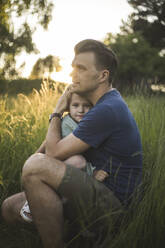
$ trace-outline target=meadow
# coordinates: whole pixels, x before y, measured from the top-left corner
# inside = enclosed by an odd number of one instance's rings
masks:
[[[150,94],[152,95],[137,94],[130,96],[123,96],[134,115],[141,133],[143,148],[143,187],[144,191],[142,201],[138,204],[134,201],[130,209],[126,211],[122,222],[116,235],[112,239],[109,234],[106,238],[106,242],[98,247],[105,248],[160,248],[165,246],[165,95]],[[6,95],[0,97],[0,206],[4,199],[8,196],[21,191],[20,177],[23,164],[28,157],[35,152],[45,137],[48,125],[48,116],[52,111],[63,89],[57,84],[53,89],[49,89],[48,84],[43,84],[42,88],[39,92],[35,90],[28,96],[19,93],[16,97],[9,97]],[[0,216],[0,247],[5,248],[39,248],[41,245],[37,232],[34,227],[18,225],[11,227],[6,225]],[[97,247],[95,243],[86,242],[84,248],[93,247]],[[77,244],[77,248],[81,247]]]

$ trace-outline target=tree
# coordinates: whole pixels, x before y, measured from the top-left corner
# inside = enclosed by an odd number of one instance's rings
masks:
[[[53,0],[1,0],[0,3],[0,78],[10,78],[18,74],[15,69],[15,56],[19,54],[24,48],[27,53],[33,52],[37,52],[37,49],[35,45],[32,40],[32,34],[36,30],[31,28],[29,23],[30,17],[35,19],[37,23],[41,25],[46,29],[51,19],[51,14],[53,6]],[[18,28],[14,26],[15,20],[22,23]]]
[[[161,49],[165,48],[165,0],[128,0],[128,3],[133,7],[135,11],[130,17],[130,21],[132,30],[135,32],[141,32],[141,33],[146,40],[151,44],[151,46]]]
[[[119,64],[116,81],[117,85],[116,85],[120,90],[128,88],[127,89],[131,90],[137,86],[141,87],[142,86],[141,82],[153,81],[157,78],[165,77],[165,72],[159,69],[159,67],[162,62],[165,64],[165,59],[158,54],[159,50],[155,48],[152,48],[150,44],[144,39],[140,33],[126,34],[121,34],[113,35],[109,33],[104,41],[106,45],[110,46],[116,53],[119,59]]]
[[[54,70],[59,71],[60,71],[62,67],[61,66],[59,62],[60,62],[60,61],[59,57],[54,56],[50,55],[49,55],[45,58],[41,59],[41,58],[37,60],[37,61],[33,67],[30,77],[31,79],[42,78],[44,77],[45,73],[48,73],[48,77],[50,78],[50,75]]]

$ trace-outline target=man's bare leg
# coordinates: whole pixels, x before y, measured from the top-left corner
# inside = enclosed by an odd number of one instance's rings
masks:
[[[27,223],[27,222],[23,220],[23,219],[20,215],[20,211],[24,204],[26,200],[26,197],[24,192],[20,192],[5,199],[1,207],[2,215],[5,221],[9,224],[13,224],[17,222]],[[71,157],[64,161],[65,163],[80,169],[85,168],[86,164],[86,162],[85,158],[81,155],[75,155]]]
[[[48,157],[47,155],[38,153],[31,156],[26,162],[23,169],[22,180],[25,191],[29,204],[34,222],[39,232],[45,248],[63,248],[63,209],[62,202],[58,195],[57,196],[56,190],[60,184],[65,173],[66,165],[62,162],[52,158]]]
[[[2,214],[3,217],[5,221],[9,224],[13,224],[17,222],[20,222],[25,223],[25,222],[22,218],[20,214],[20,211],[24,204],[26,200],[26,197],[24,192],[20,192],[22,193],[19,193],[9,197],[6,199],[4,201],[1,208]]]

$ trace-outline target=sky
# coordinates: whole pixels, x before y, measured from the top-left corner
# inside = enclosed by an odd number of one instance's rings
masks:
[[[23,76],[28,77],[30,73],[33,66],[38,58],[43,58],[50,54],[52,55],[59,56],[61,60],[61,64],[63,68],[61,72],[56,72],[51,76],[56,80],[70,83],[71,81],[69,74],[71,71],[71,64],[74,54],[73,50],[76,43],[84,39],[94,39],[103,41],[106,35],[106,33],[110,32],[114,34],[120,31],[120,27],[122,23],[122,18],[125,22],[127,19],[129,14],[133,11],[131,7],[127,2],[127,0],[54,0],[55,6],[53,10],[53,18],[48,27],[48,31],[45,32],[42,27],[37,27],[37,29],[33,36],[33,40],[37,47],[40,52],[39,54],[35,55],[34,54],[28,55],[24,53],[18,59],[18,66],[25,61],[26,65],[23,72]]]

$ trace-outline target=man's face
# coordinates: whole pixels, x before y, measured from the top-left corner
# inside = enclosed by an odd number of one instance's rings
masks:
[[[72,118],[73,119],[77,122],[80,122],[84,115],[84,114],[88,112],[92,106],[85,98],[78,95],[74,93],[73,92],[71,99],[71,101],[69,107],[69,111]]]
[[[98,88],[99,84],[99,81],[100,71],[96,69],[96,61],[95,56],[93,52],[85,52],[77,55],[76,54],[72,63],[73,70],[71,74],[74,88],[74,92],[81,94],[86,94],[90,93],[94,91]]]

